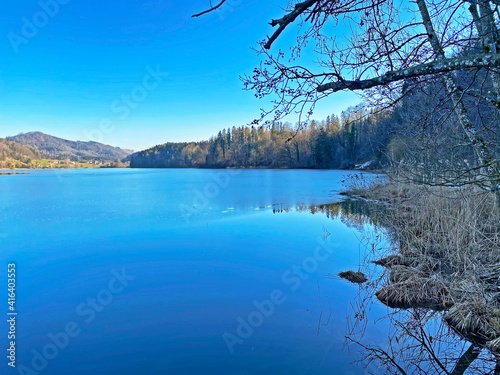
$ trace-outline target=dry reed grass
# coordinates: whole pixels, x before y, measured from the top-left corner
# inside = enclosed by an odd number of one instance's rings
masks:
[[[472,187],[455,188],[439,187],[427,187],[411,184],[391,183],[363,189],[359,181],[355,191],[357,196],[389,203],[390,208],[380,220],[381,224],[388,229],[395,253],[374,262],[388,269],[388,278],[376,295],[379,300],[390,307],[407,309],[412,308],[422,308],[444,312],[445,321],[465,339],[481,347],[487,347],[499,359],[500,354],[500,210],[493,195]]]

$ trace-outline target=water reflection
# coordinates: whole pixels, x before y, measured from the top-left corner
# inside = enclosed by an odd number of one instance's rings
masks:
[[[337,172],[303,171],[234,171],[172,170],[150,171],[130,170],[82,171],[61,172],[34,171],[24,178],[2,178],[0,221],[9,231],[2,240],[4,265],[13,254],[26,271],[20,281],[24,328],[19,339],[23,346],[19,353],[20,364],[31,362],[31,349],[44,347],[49,329],[56,331],[75,318],[75,307],[109,283],[109,266],[124,268],[137,279],[86,330],[58,360],[51,363],[51,374],[165,373],[168,368],[183,374],[197,374],[208,368],[209,373],[226,374],[268,372],[295,374],[350,374],[358,369],[347,368],[351,360],[340,350],[345,336],[345,307],[350,306],[347,329],[347,341],[356,344],[353,351],[363,348],[367,362],[373,361],[377,373],[407,373],[451,373],[466,348],[466,343],[450,331],[439,313],[420,309],[387,312],[374,293],[390,283],[387,271],[372,262],[386,256],[390,244],[384,241],[385,208],[367,202],[351,200],[327,204],[315,204],[340,199],[332,189],[340,189]],[[231,356],[221,335],[238,329],[238,316],[248,317],[255,309],[254,301],[266,300],[275,287],[287,291],[287,301]],[[286,273],[312,257],[321,235],[340,245],[331,257],[302,279]],[[338,220],[362,231],[358,266],[369,281],[356,286],[328,275],[358,263],[358,232],[346,229]],[[206,188],[229,172],[227,183],[221,184],[217,194]],[[187,221],[178,216],[182,207],[192,214]],[[92,364],[85,363],[89,347],[93,348]]]
[[[367,225],[376,226],[380,225],[378,217],[386,210],[383,206],[377,208],[375,205],[363,200],[353,199],[346,199],[339,202],[330,203],[326,204],[314,205],[298,204],[292,207],[283,205],[274,205],[272,209],[274,214],[289,212],[293,211],[300,212],[308,212],[312,214],[323,214],[333,220],[339,220],[348,226],[361,230]]]
[[[376,373],[421,374],[443,374],[460,375],[465,373],[476,374],[500,374],[500,367],[495,357],[488,351],[481,349],[476,340],[472,340],[461,333],[459,329],[449,324],[447,317],[449,306],[415,305],[408,303],[393,306],[382,298],[388,290],[395,290],[398,296],[405,292],[409,301],[435,285],[440,280],[429,278],[424,284],[412,282],[419,276],[413,268],[403,265],[409,258],[400,256],[397,246],[393,246],[389,243],[381,248],[381,237],[389,238],[386,227],[393,218],[387,206],[361,200],[347,199],[340,202],[318,205],[297,205],[293,207],[272,207],[275,214],[293,211],[323,214],[334,220],[340,219],[344,224],[357,229],[362,233],[361,240],[366,250],[359,274],[368,275],[368,282],[359,283],[359,290],[353,297],[347,327],[346,346],[362,347],[365,364],[375,365]],[[387,325],[387,335],[385,339],[370,337],[368,328],[375,322]],[[381,302],[391,307],[384,316],[374,318],[370,311],[372,306]],[[322,310],[318,324],[318,334],[322,325]],[[408,287],[403,291],[397,286],[402,283]],[[413,272],[400,272],[403,267]],[[339,278],[330,275],[326,278]]]

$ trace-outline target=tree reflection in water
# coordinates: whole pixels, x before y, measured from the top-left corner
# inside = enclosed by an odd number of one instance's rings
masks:
[[[400,236],[393,236],[387,228],[388,219],[393,220],[393,214],[388,206],[357,199],[347,199],[340,202],[313,206],[301,205],[294,207],[273,207],[273,213],[296,211],[314,214],[321,213],[334,220],[340,220],[346,225],[362,232],[360,240],[366,250],[360,268],[369,280],[359,284],[359,291],[353,298],[347,322],[346,345],[347,349],[360,348],[363,356],[361,360],[366,366],[367,373],[410,374],[500,374],[500,368],[495,357],[495,351],[488,346],[484,337],[479,339],[473,335],[466,333],[450,320],[450,309],[454,302],[446,303],[447,293],[436,273],[441,276],[442,270],[436,270],[437,265],[430,262],[422,262],[422,256],[417,260],[403,255],[399,250],[400,244],[394,244]],[[382,340],[375,342],[366,338],[367,326],[374,320],[370,316],[369,311],[372,304],[382,302],[388,306],[387,314],[382,318],[388,325],[387,337]],[[429,273],[424,270],[430,268]],[[392,243],[387,242],[388,237]]]

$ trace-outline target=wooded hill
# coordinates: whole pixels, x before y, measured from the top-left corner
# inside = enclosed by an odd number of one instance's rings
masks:
[[[7,168],[11,165],[11,161],[15,162],[26,163],[34,159],[40,159],[41,157],[40,153],[32,148],[15,142],[0,138],[0,168]]]
[[[393,123],[392,112],[384,115],[368,110],[361,105],[344,111],[339,118],[333,115],[322,121],[313,121],[299,129],[288,123],[278,122],[266,127],[235,127],[222,130],[208,141],[184,143],[165,143],[135,154],[131,158],[131,168],[164,168],[187,167],[214,168],[237,167],[300,168],[352,168],[357,164],[369,161],[383,162]]]
[[[40,132],[30,132],[6,138],[7,140],[16,142],[22,145],[28,146],[39,152],[42,158],[50,159],[63,160],[67,159],[74,162],[80,162],[96,160],[102,162],[117,162],[122,160],[132,153],[132,151],[119,148],[91,141],[87,142],[79,141],[72,141],[56,137]]]

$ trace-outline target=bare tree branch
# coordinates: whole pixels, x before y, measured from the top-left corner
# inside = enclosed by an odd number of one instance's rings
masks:
[[[204,11],[197,14],[192,15],[192,18],[199,17],[203,15],[211,12],[214,11],[223,5],[227,0],[221,0],[221,2],[215,6],[212,7]]]
[[[285,29],[288,25],[294,22],[297,17],[310,7],[315,4],[321,0],[307,0],[303,2],[296,4],[294,10],[286,15],[280,19],[274,20],[271,21],[270,25],[274,27],[274,26],[279,25],[279,27],[268,40],[264,47],[266,49],[270,49],[273,43]]]
[[[381,76],[364,80],[354,81],[343,80],[335,82],[328,83],[318,86],[318,92],[324,92],[328,90],[335,92],[347,89],[350,90],[364,90],[375,87],[385,85],[405,79],[441,73],[447,73],[458,70],[464,70],[474,68],[487,68],[500,67],[500,54],[482,54],[476,55],[437,60],[428,63],[415,66],[410,68],[387,72],[387,73]]]

